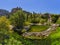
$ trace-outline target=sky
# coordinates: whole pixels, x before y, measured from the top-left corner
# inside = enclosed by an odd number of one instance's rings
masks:
[[[49,13],[53,13],[60,14],[60,0],[0,0],[0,9],[5,9],[10,11],[12,8],[17,7],[17,6],[22,8],[22,9],[30,12],[34,12],[32,11],[39,13],[44,13],[48,12]]]

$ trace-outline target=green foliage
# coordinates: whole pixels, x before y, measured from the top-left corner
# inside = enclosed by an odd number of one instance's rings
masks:
[[[15,26],[19,31],[18,31],[20,33],[20,28],[22,31],[21,31],[22,33],[26,32],[26,30],[22,28],[24,28],[24,26],[29,26],[32,21],[32,23],[41,23],[44,24],[44,23],[47,23],[48,20],[50,17],[49,13],[46,13],[43,15],[40,16],[40,14],[33,12],[33,14],[29,12],[25,11],[20,8],[18,8],[18,7],[13,9],[13,8],[11,12],[12,14],[10,15],[10,19],[7,19],[6,17],[2,16],[2,17],[0,17],[0,45],[4,45],[4,44],[1,43],[5,43],[5,45],[60,45],[60,27],[57,28],[56,31],[52,32],[51,35],[49,35],[50,36],[44,39],[40,39],[40,37],[36,37],[34,35],[28,38],[24,38],[22,35],[20,35],[15,32],[12,33],[12,32],[10,33],[10,29],[9,26],[10,26],[10,21],[11,21],[11,25]],[[40,26],[38,25],[38,26],[32,26],[30,32],[40,32],[45,30],[50,27],[46,25],[45,26]],[[51,18],[52,18],[52,23],[55,23],[56,22],[57,24],[60,24],[60,19],[58,15],[51,15]],[[59,19],[57,20],[57,19]],[[9,21],[9,20],[11,20]],[[57,22],[56,21],[57,21]],[[48,22],[49,23],[49,22]],[[43,37],[42,38],[43,38]]]
[[[10,22],[5,16],[1,16],[3,17],[0,17],[0,32],[4,33],[8,33],[9,29]]]
[[[39,23],[39,20],[36,19],[35,21],[34,19],[30,22],[33,23]]]
[[[11,14],[10,20],[13,22],[11,24],[15,26],[19,29],[22,29],[23,27],[25,17],[24,19],[24,13],[23,12],[19,10],[20,11],[18,11],[12,15]]]
[[[17,33],[11,33],[11,34],[9,34],[9,38],[8,39],[4,38],[4,40],[2,40],[2,42],[0,42],[0,44],[4,43],[4,45],[23,45],[22,42],[19,40],[20,39],[20,36]],[[1,40],[0,40],[1,41]]]
[[[52,23],[56,23],[57,19],[58,21],[59,15],[51,15],[52,21]]]
[[[31,23],[39,23],[40,21],[40,16],[38,16],[38,14],[34,12],[33,13],[31,17]]]
[[[60,24],[60,16],[56,23],[59,24]]]
[[[46,19],[47,22],[48,18],[50,18],[49,14],[50,15],[49,13],[43,13],[45,14],[41,15],[41,18]]]
[[[40,23],[43,24],[46,22],[46,19],[40,19]]]
[[[0,43],[4,41],[4,40],[7,36],[8,34],[9,36],[10,30],[9,25],[10,27],[10,22],[5,16],[1,16],[3,17],[0,17]]]
[[[51,41],[51,45],[60,45],[60,27],[57,27],[56,31],[52,33],[49,37],[50,37],[52,42]]]
[[[57,27],[56,31],[54,32],[50,35],[52,39],[60,38],[60,27]]]

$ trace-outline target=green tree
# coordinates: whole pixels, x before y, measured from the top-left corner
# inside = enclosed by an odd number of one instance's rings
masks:
[[[51,15],[52,21],[52,23],[56,23],[57,19],[58,21],[59,15],[53,14]]]
[[[1,42],[4,43],[4,39],[6,38],[6,39],[10,37],[8,36],[10,33],[10,26],[9,28],[10,24],[10,22],[5,16],[1,16],[3,17],[0,17],[0,44]]]
[[[42,24],[43,24],[47,21],[45,19],[41,19],[40,22]]]
[[[5,16],[1,16],[3,17],[0,17],[0,32],[4,33],[8,33],[6,32],[9,31],[10,27],[9,29],[10,22]]]
[[[41,18],[46,19],[46,23],[50,17],[49,13],[43,13],[45,14],[41,15]]]
[[[34,23],[39,23],[40,21],[39,17],[40,18],[38,15],[40,14],[38,14],[34,12],[33,11],[32,18],[31,22]]]
[[[21,31],[23,28],[25,19],[24,14],[22,10],[18,10],[16,13],[12,13],[14,14],[10,16],[10,19],[12,23],[10,24],[14,25],[17,29],[20,29],[17,31]]]

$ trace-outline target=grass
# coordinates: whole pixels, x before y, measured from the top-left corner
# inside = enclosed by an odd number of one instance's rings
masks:
[[[60,27],[57,27],[56,32],[54,32],[50,35],[51,41],[52,42],[51,45],[60,45]]]
[[[44,26],[40,25],[42,26],[37,25],[33,25],[35,26],[32,26],[30,32],[40,32],[45,30],[49,28],[49,26]]]
[[[57,27],[56,32],[53,33],[49,36],[54,39],[59,38],[60,38],[60,27]]]

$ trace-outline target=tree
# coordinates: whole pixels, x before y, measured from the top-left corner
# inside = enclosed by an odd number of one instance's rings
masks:
[[[47,21],[45,19],[41,19],[40,22],[42,24],[43,24]]]
[[[52,19],[52,23],[56,23],[57,19],[58,21],[59,15],[53,14],[51,15]]]
[[[32,22],[33,23],[39,23],[40,21],[40,19],[38,18],[40,18],[37,13],[33,12],[32,17],[31,23]]]
[[[3,17],[0,17],[0,42],[1,42],[5,43],[4,42],[5,37],[6,39],[10,37],[8,36],[10,33],[10,27],[9,29],[10,22],[5,16],[1,16]]]
[[[49,18],[50,20],[50,14],[48,13],[45,13],[44,15],[47,22]]]
[[[2,30],[2,33],[7,33],[8,30],[9,32],[9,28],[10,22],[5,16],[1,16],[3,17],[0,17],[0,33]]]
[[[19,29],[16,31],[20,32],[23,28],[25,19],[24,14],[22,10],[18,10],[15,14],[14,12],[12,16],[11,14],[10,21],[12,21],[12,23],[11,24],[15,26],[16,29]]]

